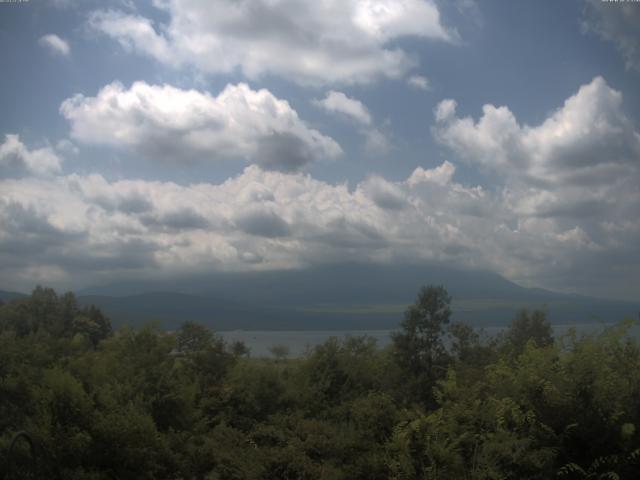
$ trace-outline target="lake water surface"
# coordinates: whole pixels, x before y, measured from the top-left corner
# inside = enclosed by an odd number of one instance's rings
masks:
[[[331,337],[366,336],[375,339],[379,347],[383,347],[389,344],[393,330],[359,330],[353,331],[337,330],[315,331],[246,331],[239,330],[235,331],[218,332],[227,342],[240,341],[244,342],[250,350],[252,357],[271,356],[269,349],[275,345],[288,347],[291,356],[300,356],[317,345],[321,344]],[[609,325],[598,323],[587,323],[589,324],[553,325],[554,335],[560,336],[566,333],[573,327],[580,333],[586,334],[600,332]],[[486,327],[481,330],[482,335],[486,337],[494,336],[505,329],[505,327]]]

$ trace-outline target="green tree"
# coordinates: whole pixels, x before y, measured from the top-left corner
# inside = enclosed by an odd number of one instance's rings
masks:
[[[393,334],[392,338],[398,363],[414,382],[415,391],[422,399],[430,400],[432,396],[430,392],[436,380],[441,377],[445,369],[447,355],[443,341],[444,328],[449,322],[451,311],[450,307],[451,297],[443,286],[426,286],[421,288],[415,303],[406,310],[404,319],[401,325],[402,331]]]
[[[535,310],[531,313],[526,310],[521,310],[511,323],[505,335],[506,347],[512,354],[517,356],[523,352],[527,343],[531,340],[538,347],[542,348],[552,345],[554,341],[551,325],[546,318],[546,312],[542,310]]]
[[[285,345],[274,345],[268,349],[269,351],[278,362],[280,362],[287,358],[290,354],[290,348]]]
[[[91,343],[95,348],[99,342],[109,337],[112,331],[110,320],[96,307],[92,305],[80,311],[73,319],[72,328],[72,333],[76,334],[80,333],[90,340]]]
[[[191,353],[200,352],[212,347],[215,339],[213,334],[210,329],[198,323],[191,321],[186,321],[179,329],[177,337],[177,348],[180,353]]]

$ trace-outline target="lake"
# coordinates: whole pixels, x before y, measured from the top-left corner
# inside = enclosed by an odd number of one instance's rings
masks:
[[[275,345],[288,347],[291,356],[299,356],[304,355],[306,351],[324,342],[331,337],[343,338],[349,336],[367,336],[376,340],[378,346],[383,347],[389,344],[393,330],[355,330],[351,331],[341,330],[307,331],[247,331],[237,330],[217,332],[228,342],[242,341],[250,348],[251,356],[256,357],[271,356],[269,349]],[[552,326],[555,336],[561,336],[573,327],[580,333],[586,334],[599,332],[612,324],[592,323],[583,324],[557,324]],[[487,337],[494,336],[506,328],[502,326],[486,327],[480,331]]]

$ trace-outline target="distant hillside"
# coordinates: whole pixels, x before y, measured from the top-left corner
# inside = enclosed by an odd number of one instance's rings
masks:
[[[397,326],[407,305],[413,302],[420,285],[444,284],[453,296],[454,320],[468,322],[478,326],[501,325],[510,321],[518,310],[525,308],[546,308],[553,323],[582,323],[599,321],[614,322],[628,316],[636,317],[640,304],[564,294],[538,289],[524,288],[493,273],[478,271],[464,271],[438,266],[407,265],[403,266],[381,266],[348,264],[303,270],[219,274],[166,281],[124,283],[89,289],[79,292],[81,304],[96,304],[111,317],[115,324],[136,323],[151,319],[159,320],[166,328],[174,328],[185,320],[196,320],[207,324],[217,330],[272,330],[385,329]]]
[[[0,301],[5,302],[25,297],[27,295],[26,294],[15,292],[0,290]]]
[[[461,270],[443,266],[409,265],[369,265],[353,263],[323,266],[305,269],[255,272],[229,272],[179,278],[156,279],[142,282],[122,282],[80,290],[79,294],[88,295],[126,296],[151,292],[177,292],[201,296],[213,296],[243,303],[247,301],[278,305],[343,304],[406,303],[413,301],[420,285],[433,284],[444,285],[455,298],[502,298],[532,300],[570,297],[567,295],[545,290],[524,288],[495,273],[475,270]]]
[[[266,318],[264,313],[257,309],[251,309],[235,303],[214,298],[170,292],[150,292],[130,296],[80,295],[78,299],[80,304],[85,305],[93,304],[103,310],[112,320],[117,325],[123,324],[140,323],[150,320],[159,320],[164,327],[170,329],[177,328],[184,320],[192,320],[205,323],[218,330],[234,329],[237,325],[252,326],[257,327],[263,323],[272,323],[276,318]]]

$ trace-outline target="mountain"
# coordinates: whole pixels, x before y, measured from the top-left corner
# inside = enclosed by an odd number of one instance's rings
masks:
[[[23,298],[27,296],[26,294],[15,292],[0,290],[0,301],[3,302],[7,302],[21,298]]]
[[[377,265],[353,263],[315,267],[305,269],[251,272],[220,272],[183,278],[157,279],[141,282],[120,282],[103,286],[89,288],[79,291],[80,295],[126,296],[154,291],[168,291],[200,296],[213,296],[243,303],[251,301],[263,304],[308,306],[316,304],[405,303],[413,301],[420,286],[428,284],[444,285],[454,297],[481,298],[546,299],[553,297],[564,298],[568,295],[540,289],[530,289],[524,288],[494,273],[477,270],[463,270],[437,265]]]
[[[237,303],[223,300],[213,297],[200,296],[171,292],[150,292],[126,296],[86,295],[78,295],[78,302],[82,305],[96,305],[111,318],[114,325],[129,324],[139,324],[146,321],[153,320],[159,321],[165,329],[176,329],[183,321],[192,320],[207,324],[218,330],[233,330],[240,326],[256,328],[263,324],[274,325],[277,329],[280,325],[276,322],[277,318],[266,313],[264,309],[250,308]]]
[[[597,321],[614,322],[628,316],[636,316],[640,308],[640,303],[609,300],[522,287],[491,272],[459,270],[441,266],[409,265],[382,266],[378,265],[342,264],[295,270],[243,273],[218,273],[187,278],[120,283],[78,291],[81,304],[95,304],[111,317],[116,325],[153,319],[160,321],[165,328],[174,328],[185,320],[201,321],[217,330],[280,330],[385,329],[397,326],[407,305],[413,302],[420,286],[430,284],[445,285],[453,298],[453,319],[481,326],[502,325],[510,321],[518,310],[525,308],[546,308],[553,323],[585,323]]]

